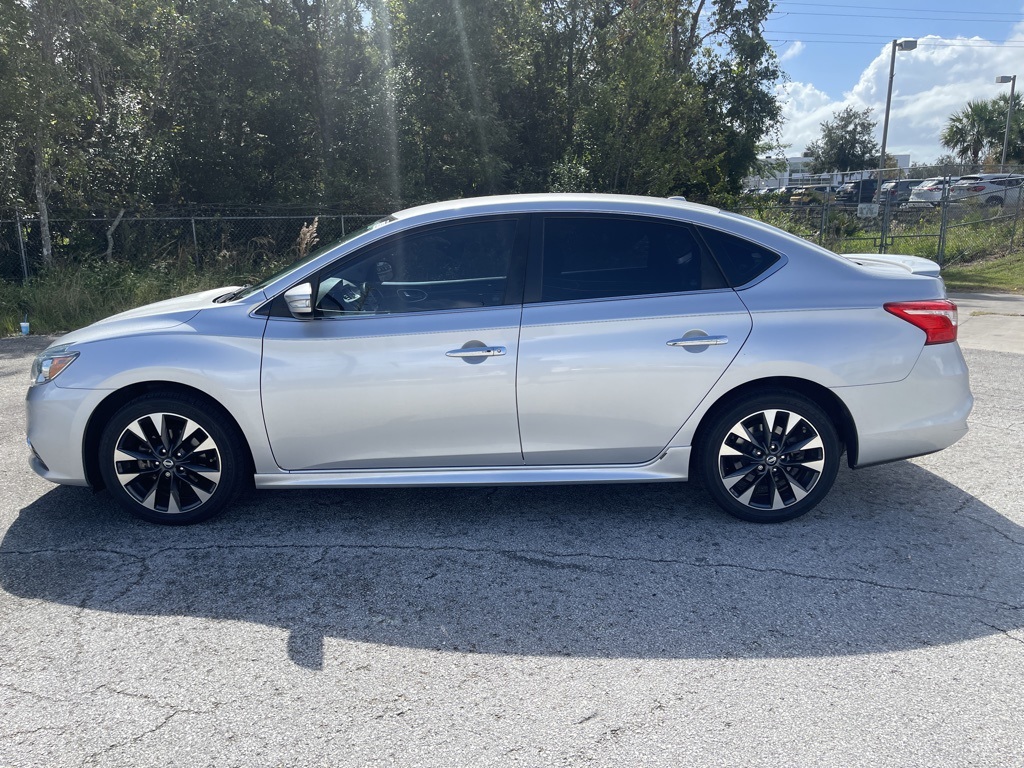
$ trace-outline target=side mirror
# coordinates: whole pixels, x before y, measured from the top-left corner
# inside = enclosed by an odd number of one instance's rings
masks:
[[[293,287],[288,290],[284,293],[284,297],[290,312],[295,319],[305,320],[312,319],[313,315],[312,308],[312,284],[307,282]]]

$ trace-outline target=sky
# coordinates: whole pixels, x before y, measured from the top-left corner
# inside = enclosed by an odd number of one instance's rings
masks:
[[[949,151],[940,146],[940,134],[950,115],[964,107],[968,100],[987,100],[1009,91],[1010,85],[995,84],[996,76],[1018,74],[1017,93],[1024,95],[1024,0],[841,0],[776,0],[776,8],[765,24],[765,36],[774,47],[788,79],[778,86],[785,119],[779,129],[786,156],[798,155],[820,135],[820,124],[847,106],[873,108],[872,118],[877,120],[876,138],[880,144],[892,40],[917,39],[918,49],[896,53],[887,154],[911,154],[911,162],[926,163]]]

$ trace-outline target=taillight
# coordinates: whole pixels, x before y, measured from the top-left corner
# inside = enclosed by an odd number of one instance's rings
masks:
[[[884,304],[884,309],[926,332],[926,345],[945,343],[957,341],[958,312],[956,304],[948,300],[925,300],[923,301],[893,302]]]
[[[976,186],[972,186],[968,188],[968,191],[979,193],[985,191],[986,187],[978,185]]]

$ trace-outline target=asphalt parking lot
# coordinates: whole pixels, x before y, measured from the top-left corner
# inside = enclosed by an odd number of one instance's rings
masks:
[[[102,493],[51,486],[28,470],[23,434],[23,401],[30,359],[46,342],[34,337],[0,340],[0,766],[625,766],[1024,765],[1024,512],[1022,440],[1024,429],[1024,298],[963,296],[961,337],[977,402],[967,438],[940,454],[854,472],[844,468],[830,497],[806,518],[773,527],[746,524],[725,516],[693,485],[259,492],[206,525],[180,529],[148,525],[120,514]]]

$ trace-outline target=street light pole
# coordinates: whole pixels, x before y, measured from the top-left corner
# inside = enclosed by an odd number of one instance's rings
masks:
[[[1011,76],[998,76],[994,82],[1001,84],[1009,82],[1011,86],[1004,138],[1000,168],[1000,172],[1003,172],[1006,161],[1009,135],[1014,104],[1016,74]]]
[[[878,177],[876,189],[876,201],[881,201],[881,188],[885,167],[885,163],[887,140],[894,75],[894,70],[897,50],[902,51],[911,51],[917,47],[917,41],[913,39],[901,40],[893,39],[891,45],[891,51],[886,103],[885,107]]]

